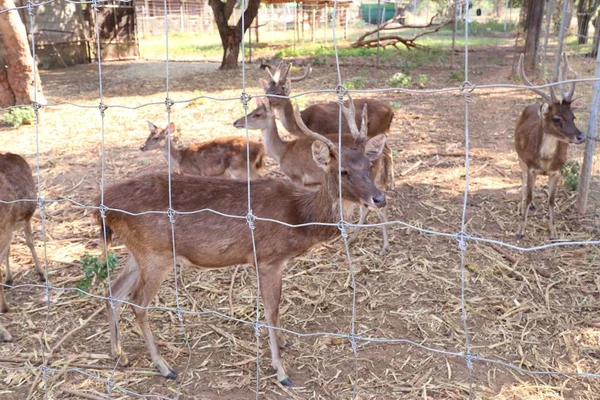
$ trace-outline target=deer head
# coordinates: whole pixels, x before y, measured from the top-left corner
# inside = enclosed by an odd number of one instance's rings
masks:
[[[169,133],[175,132],[175,126],[172,121],[165,129],[161,129],[155,126],[152,122],[148,121],[148,129],[150,130],[150,134],[146,140],[143,146],[139,147],[141,151],[147,151],[161,147],[163,142],[167,137]]]
[[[270,101],[268,98],[262,99],[258,97],[255,99],[258,107],[251,112],[245,117],[241,117],[233,123],[234,127],[241,129],[246,127],[246,118],[247,120],[247,128],[251,130],[262,129],[267,128],[268,121],[270,116],[272,115],[272,111],[270,105]]]
[[[291,82],[296,82],[301,81],[307,78],[311,71],[311,66],[307,63],[304,74],[298,77],[293,77],[287,78],[292,65],[291,63],[280,62],[273,73],[268,66],[266,69],[270,77],[269,82],[263,79],[259,79],[261,87],[265,90],[266,94],[281,96],[288,96],[290,91]],[[271,101],[272,105],[276,107],[281,107],[286,99],[278,98],[273,97]]]
[[[326,183],[334,196],[337,191],[341,179],[342,197],[346,200],[374,209],[379,209],[386,205],[385,195],[376,187],[370,175],[371,163],[379,158],[382,154],[387,138],[385,134],[381,134],[367,140],[366,133],[367,119],[366,104],[363,110],[362,119],[362,130],[357,128],[355,118],[355,111],[351,97],[348,108],[341,106],[348,121],[355,145],[349,146],[342,146],[340,150],[331,140],[307,128],[302,120],[297,105],[294,111],[294,116],[298,125],[306,136],[315,139],[312,145],[312,156],[315,163],[326,172]]]
[[[549,86],[550,95],[540,89],[534,87],[525,74],[523,62],[524,55],[521,55],[518,66],[519,75],[524,83],[534,92],[538,94],[548,102],[540,106],[539,117],[542,119],[545,133],[549,134],[564,142],[579,144],[585,142],[585,135],[579,130],[575,124],[575,117],[571,109],[571,105],[575,89],[575,82],[572,83],[569,91],[561,90],[562,100],[559,100],[555,91],[554,86]],[[564,52],[562,56],[563,66],[559,73],[560,81],[567,80],[567,70],[571,70],[569,65],[567,56]]]

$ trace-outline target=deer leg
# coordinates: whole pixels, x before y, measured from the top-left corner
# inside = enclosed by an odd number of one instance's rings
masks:
[[[128,297],[137,281],[139,275],[137,262],[131,253],[129,253],[129,258],[122,272],[111,284],[111,292],[107,293],[107,297],[111,293],[114,300],[124,300]],[[107,310],[108,320],[111,342],[111,352],[112,356],[118,359],[120,365],[124,367],[129,365],[129,361],[126,355],[122,350],[120,342],[118,321],[118,317],[120,305],[117,301],[113,303],[114,309],[112,308],[111,303],[107,300]]]
[[[386,223],[388,222],[386,209],[385,208],[381,210],[377,210],[376,212],[379,217],[382,224],[382,235],[383,241],[382,248],[380,254],[382,256],[385,254],[389,245],[389,241],[388,236],[387,227]]]
[[[549,223],[550,239],[554,239],[558,237],[556,231],[554,224],[554,213],[555,199],[557,184],[560,176],[557,172],[549,177],[548,182],[548,188],[549,196],[548,203]]]
[[[5,276],[6,274],[4,281],[7,285],[12,285],[13,283],[13,279],[12,274],[10,268],[10,242],[8,246],[9,247],[7,253],[6,251],[5,263],[6,261],[5,268]]]
[[[278,265],[267,265],[263,264],[259,269],[260,291],[267,321],[268,326],[270,348],[272,356],[272,366],[276,371],[278,381],[285,386],[292,386],[292,382],[285,371],[280,355],[280,339],[279,331],[274,328],[279,328],[279,306],[281,297],[282,279],[282,273],[285,262]]]
[[[35,249],[32,232],[31,221],[29,220],[24,223],[24,231],[25,235],[26,243],[30,250],[34,263],[35,269],[39,276],[43,282],[46,278],[44,271],[41,266]]]
[[[175,379],[178,373],[170,367],[160,354],[149,325],[147,308],[158,292],[163,281],[171,270],[170,265],[173,259],[167,258],[140,261],[140,276],[137,280],[135,288],[132,295],[132,302],[140,307],[132,306],[133,312],[144,337],[154,365],[158,368],[162,376],[169,379]]]
[[[5,235],[0,234],[0,260],[7,260],[10,247],[10,242],[12,238],[12,233],[4,234]],[[9,308],[5,297],[3,284],[0,283],[0,313],[8,312]],[[2,278],[0,270],[0,282]]]
[[[360,206],[359,207],[359,218],[358,225],[362,225],[365,223],[366,219],[370,212],[370,208],[366,208],[366,212],[365,213],[365,209],[362,205]],[[352,234],[348,239],[348,244],[350,244],[354,242],[358,237],[359,233],[362,228],[361,226],[357,226]]]
[[[536,173],[530,169],[527,174],[526,194],[524,200],[522,204],[523,215],[523,219],[515,238],[519,239],[523,238],[525,231],[529,209],[533,196],[533,190],[535,185],[536,177]]]
[[[13,339],[12,338],[9,332],[0,324],[0,342],[9,342]]]

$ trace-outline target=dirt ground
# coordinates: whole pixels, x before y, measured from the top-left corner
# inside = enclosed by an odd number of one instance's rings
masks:
[[[151,324],[164,357],[181,373],[175,382],[158,376],[130,309],[124,309],[120,317],[123,346],[133,366],[113,369],[104,300],[72,291],[82,274],[80,259],[84,253],[100,254],[100,240],[90,210],[77,204],[90,204],[99,191],[101,164],[101,121],[98,110],[98,65],[86,65],[41,73],[44,91],[50,103],[70,102],[90,107],[82,108],[64,104],[44,109],[39,130],[39,176],[43,198],[61,200],[45,205],[45,235],[38,212],[34,218],[36,247],[47,264],[50,285],[66,290],[51,290],[51,303],[44,302],[44,288],[25,285],[38,283],[24,239],[18,233],[12,247],[11,264],[17,287],[6,291],[12,311],[0,316],[0,322],[13,334],[14,342],[0,344],[0,399],[69,399],[65,388],[116,399],[178,395],[182,399],[247,399],[255,397],[255,350],[253,326],[210,315],[185,316],[185,334],[174,312],[150,311]],[[266,330],[261,330],[260,398],[351,399],[354,383],[360,399],[467,399],[470,381],[475,399],[599,399],[599,379],[531,374],[525,370],[595,373],[600,369],[599,277],[600,253],[598,246],[566,246],[525,253],[469,241],[466,253],[466,314],[472,354],[521,367],[521,372],[499,363],[474,361],[470,372],[463,358],[429,350],[410,343],[359,342],[355,359],[350,342],[322,335],[296,337],[288,334],[291,345],[282,354],[294,386],[284,389],[272,376]],[[422,233],[398,223],[390,227],[391,245],[386,256],[379,256],[381,237],[379,228],[364,229],[358,242],[350,247],[356,277],[356,331],[361,337],[407,339],[426,347],[449,352],[465,351],[465,335],[461,318],[460,254],[456,240]],[[465,183],[464,147],[466,103],[459,93],[415,94],[393,92],[367,95],[391,102],[396,109],[389,140],[395,156],[396,190],[388,191],[389,219],[450,234],[459,232]],[[520,172],[511,140],[518,113],[535,98],[531,92],[505,89],[476,89],[469,104],[470,174],[466,229],[469,234],[529,247],[549,243],[543,177],[536,190],[536,209],[531,216],[525,240],[515,240]],[[124,62],[103,64],[103,101],[109,105],[104,122],[106,185],[151,170],[167,170],[163,154],[138,151],[148,133],[146,120],[165,125],[165,64],[160,62]],[[345,251],[340,240],[318,247],[289,264],[284,281],[281,327],[300,333],[350,333],[352,290]],[[215,63],[170,63],[169,97],[181,101],[203,94],[234,101],[205,100],[175,104],[172,115],[182,145],[221,135],[244,135],[231,124],[243,113],[240,100],[242,73],[217,71]],[[256,281],[252,267],[214,271],[187,270],[178,278],[180,306],[186,310],[230,313],[230,291],[234,317],[250,322],[255,320]],[[574,212],[575,194],[560,187],[557,202],[557,230],[563,240],[599,240],[600,217],[595,196],[586,216]],[[512,62],[512,47],[473,51],[470,81],[478,84],[507,82]],[[36,134],[33,125],[15,129],[5,126],[0,129],[0,150],[23,154],[36,171]],[[395,71],[386,65],[380,69],[346,60],[341,71],[345,79],[367,72],[370,87],[381,88]],[[293,92],[336,86],[334,66],[315,66],[311,78],[293,85]],[[427,89],[459,85],[449,81],[448,59],[414,71],[428,76]],[[175,307],[174,276],[169,277],[154,304],[158,307]],[[252,64],[246,72],[248,93],[261,94],[257,80],[265,74]],[[51,368],[45,381],[38,367],[42,362],[42,348]],[[336,99],[334,94],[309,96],[309,102]],[[117,242],[114,248],[123,263],[127,251]],[[103,381],[112,377],[115,385],[110,396]],[[92,294],[105,295],[101,284],[92,288]],[[269,174],[281,177],[270,160]],[[258,140],[261,133],[252,130],[251,137]]]

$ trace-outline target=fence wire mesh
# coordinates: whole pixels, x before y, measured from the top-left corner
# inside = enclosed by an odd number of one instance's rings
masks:
[[[328,224],[316,222],[295,225],[253,214],[251,199],[250,160],[247,166],[247,213],[243,215],[230,215],[209,208],[183,212],[172,207],[172,168],[171,151],[167,152],[169,203],[168,209],[135,213],[104,205],[106,152],[105,131],[105,119],[110,117],[111,110],[120,108],[131,110],[155,106],[164,106],[167,123],[171,123],[171,108],[176,105],[184,105],[200,99],[219,102],[240,102],[247,120],[249,99],[266,96],[246,92],[246,78],[245,41],[241,41],[242,72],[240,85],[241,91],[239,97],[219,97],[202,95],[187,99],[175,100],[170,90],[169,29],[168,6],[164,0],[165,62],[165,101],[140,104],[112,104],[105,99],[103,88],[103,66],[100,46],[98,18],[96,19],[98,82],[98,105],[80,104],[68,101],[40,104],[35,96],[31,107],[35,112],[35,124],[37,199],[20,199],[15,201],[36,202],[39,210],[43,248],[43,262],[46,276],[44,284],[27,284],[3,285],[14,290],[43,289],[46,315],[39,337],[41,362],[33,363],[25,360],[21,366],[0,365],[0,371],[31,371],[36,373],[28,397],[33,397],[38,391],[43,393],[43,399],[58,398],[51,392],[57,379],[53,377],[68,373],[78,374],[104,386],[104,392],[110,396],[115,392],[139,398],[178,399],[192,362],[191,355],[196,344],[190,343],[185,317],[198,316],[213,316],[253,328],[255,336],[255,398],[262,398],[261,388],[264,372],[261,363],[261,332],[266,328],[273,328],[299,338],[328,337],[347,340],[350,344],[354,362],[349,380],[353,398],[359,397],[361,388],[358,364],[361,346],[368,343],[407,344],[433,354],[462,358],[468,370],[468,386],[465,390],[469,398],[481,397],[474,390],[473,381],[478,363],[496,364],[524,374],[600,379],[600,374],[586,371],[537,370],[501,360],[479,356],[472,348],[469,321],[467,284],[468,245],[480,243],[491,244],[523,252],[536,252],[565,246],[599,246],[600,240],[578,240],[562,241],[534,246],[522,246],[470,233],[468,227],[469,181],[469,147],[470,105],[479,92],[488,89],[527,89],[526,86],[514,84],[480,84],[470,81],[469,66],[469,23],[464,26],[464,82],[457,86],[425,90],[386,88],[370,90],[351,90],[344,87],[338,51],[336,23],[330,26],[335,54],[337,81],[334,87],[293,94],[290,98],[298,98],[309,94],[326,93],[335,95],[341,104],[346,93],[373,93],[402,92],[414,95],[436,95],[455,92],[464,102],[464,188],[459,226],[453,231],[443,231],[400,220],[362,225],[368,228],[397,225],[422,234],[427,238],[440,237],[457,246],[460,280],[460,304],[463,335],[462,352],[429,346],[406,338],[380,337],[360,333],[357,328],[357,280],[347,230],[359,226],[346,220],[340,211],[340,220]],[[46,249],[48,242],[46,208],[60,203],[67,203],[83,210],[98,210],[103,221],[108,211],[137,216],[159,213],[169,220],[173,263],[175,307],[150,305],[144,307],[113,295],[110,272],[108,278],[108,296],[102,296],[52,282],[48,270],[49,261]],[[118,360],[108,368],[105,375],[87,372],[85,367],[54,368],[51,360],[62,341],[51,348],[46,341],[51,311],[56,298],[65,292],[77,292],[99,302],[106,302],[111,309],[116,310],[123,304],[140,309],[166,312],[176,317],[188,356],[182,375],[171,396],[135,392],[120,384],[115,376],[118,369]],[[348,267],[351,292],[351,313],[348,317],[350,329],[346,332],[295,331],[279,327],[272,327],[261,321],[259,263],[255,238],[256,223],[261,221],[275,223],[294,228],[322,225],[339,228]],[[252,240],[256,285],[253,318],[238,318],[215,310],[201,311],[189,310],[180,304],[178,278],[183,282],[182,269],[177,262],[175,230],[177,215],[212,213],[227,218],[245,220]],[[38,113],[43,108],[50,108],[73,107],[77,109],[98,109],[100,137],[100,205],[87,204],[65,195],[51,196],[44,191],[42,180],[40,141],[49,139]],[[28,2],[26,6],[0,10],[0,14],[24,8],[29,16],[33,59],[36,59],[35,10],[42,6],[60,4],[55,0],[40,3]],[[590,104],[593,77],[583,76],[575,79],[536,86],[543,89],[550,86],[578,82],[583,104]],[[551,40],[545,47],[542,61],[549,70],[554,61],[550,55],[553,44]],[[89,4],[97,13],[105,1],[93,0],[73,3]],[[572,57],[582,64],[591,60],[574,50],[568,50]],[[103,246],[107,250],[107,228],[102,222]],[[338,146],[341,146],[342,111],[340,107],[338,116],[340,129]],[[583,106],[578,116],[585,121],[589,115]],[[332,12],[334,22],[339,5],[335,0]],[[35,77],[34,83],[36,97],[39,82]],[[581,157],[580,150],[574,150],[573,157]],[[250,142],[250,134],[246,127],[246,143]],[[342,202],[342,188],[339,184],[339,201]],[[35,61],[32,66],[35,75],[37,66]],[[591,70],[577,65],[578,70]],[[242,10],[247,3],[242,0]],[[549,19],[545,26],[552,26]],[[470,8],[467,0],[464,8]],[[247,145],[248,161],[250,149]]]

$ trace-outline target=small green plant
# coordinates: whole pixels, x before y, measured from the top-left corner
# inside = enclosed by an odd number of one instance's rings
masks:
[[[393,109],[396,110],[401,108],[402,107],[400,103],[396,102],[391,102],[390,104]]]
[[[111,253],[108,254],[107,260],[103,261],[98,257],[85,253],[81,260],[82,269],[85,277],[81,279],[77,282],[77,288],[88,292],[93,285],[103,281],[108,277],[109,272],[113,271],[118,262],[118,259],[115,254]]]
[[[423,87],[427,84],[428,80],[428,76],[425,74],[419,74],[417,78],[417,85],[422,88]]]
[[[448,80],[451,81],[463,82],[464,80],[464,75],[463,71],[458,71],[454,70],[450,72],[450,74]]]
[[[31,124],[35,122],[35,113],[31,107],[14,107],[4,112],[4,121],[11,124],[15,128],[25,124]]]
[[[518,84],[522,83],[522,80],[519,74],[517,73],[515,73],[511,78],[512,82]]]
[[[300,110],[302,110],[306,108],[308,104],[308,98],[305,96],[300,96],[293,99],[294,106],[297,105]]]
[[[354,77],[349,80],[345,83],[345,87],[348,89],[364,89],[367,85],[367,80],[364,76],[360,76],[358,77]]]
[[[407,75],[402,72],[397,72],[388,80],[388,84],[393,87],[399,87],[404,88],[410,86],[412,79],[411,77]]]
[[[577,190],[579,180],[579,176],[580,166],[579,162],[571,160],[566,163],[561,169],[561,174],[563,175],[564,185],[567,190],[572,191]]]
[[[323,66],[327,64],[327,56],[325,55],[315,55],[313,58],[313,65],[318,66]]]
[[[189,107],[197,107],[205,104],[206,103],[206,99],[202,97],[205,94],[197,89],[193,91],[193,94],[194,100],[190,101],[188,104]]]

